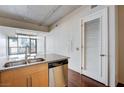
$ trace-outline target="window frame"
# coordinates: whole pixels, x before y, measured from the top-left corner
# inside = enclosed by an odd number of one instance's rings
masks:
[[[8,37],[8,55],[13,55],[26,54],[24,53],[18,53],[18,48],[22,48],[24,47],[19,47],[19,45],[18,38],[20,37]],[[32,54],[37,54],[37,39],[35,38],[27,38],[25,39],[29,39],[29,53]],[[16,48],[16,47],[10,47],[10,43],[9,40],[12,39],[17,39],[17,48],[17,53],[12,54],[11,52],[10,54],[10,48]],[[31,52],[31,40],[35,40],[35,52]],[[24,38],[24,37],[23,36],[23,38]]]
[[[30,51],[29,49],[30,53],[31,54],[37,53],[37,39],[31,38],[30,39]],[[31,40],[35,40],[35,52],[31,52]]]
[[[18,46],[18,38],[16,37],[8,37],[8,55],[17,55],[17,53],[12,54],[11,52],[10,54],[10,48],[16,48],[14,47],[10,47],[10,43],[9,40],[12,39],[17,39],[17,48]]]

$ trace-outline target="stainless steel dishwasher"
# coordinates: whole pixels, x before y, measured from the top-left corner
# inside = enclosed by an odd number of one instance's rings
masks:
[[[68,86],[68,60],[61,60],[63,61],[52,62],[54,63],[49,63],[49,87],[64,87]]]

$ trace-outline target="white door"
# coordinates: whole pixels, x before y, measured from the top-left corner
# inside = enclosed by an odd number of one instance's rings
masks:
[[[82,19],[82,54],[83,58],[82,63],[82,74],[83,74],[100,82],[106,85],[108,85],[108,29],[107,8],[104,9],[87,16]]]

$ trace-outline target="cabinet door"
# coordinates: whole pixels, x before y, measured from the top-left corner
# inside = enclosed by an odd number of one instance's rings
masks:
[[[13,85],[13,72],[11,71],[5,71],[4,73],[4,71],[0,73],[0,86],[3,87],[12,87]]]
[[[26,75],[25,76],[23,72],[23,74],[21,73],[20,72],[17,68],[16,70],[12,70],[4,71],[0,73],[0,86],[5,87],[24,87],[28,86],[28,79]]]
[[[43,64],[41,65],[39,70],[33,73],[32,73],[30,77],[31,77],[31,83],[32,87],[48,87],[48,64]]]
[[[13,79],[13,81],[12,86],[15,87],[27,87],[31,85],[29,85],[29,81],[28,77],[27,77],[23,75],[21,76],[15,76]]]
[[[31,75],[31,83],[32,87],[48,87],[48,74],[47,76],[46,71],[43,72],[41,71],[34,73]]]
[[[66,65],[63,65],[64,76],[65,86],[68,86],[68,64],[64,64]]]
[[[30,86],[28,78],[29,78],[29,69],[30,71],[29,67],[25,67],[23,68],[18,68],[13,70],[13,82],[12,82],[14,87],[26,87]]]

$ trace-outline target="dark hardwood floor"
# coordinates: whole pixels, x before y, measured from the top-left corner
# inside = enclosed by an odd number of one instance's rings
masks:
[[[83,75],[81,75],[78,73],[70,69],[68,71],[68,87],[104,87],[106,86],[94,80]]]
[[[124,84],[120,83],[118,83],[117,87],[124,87]]]

